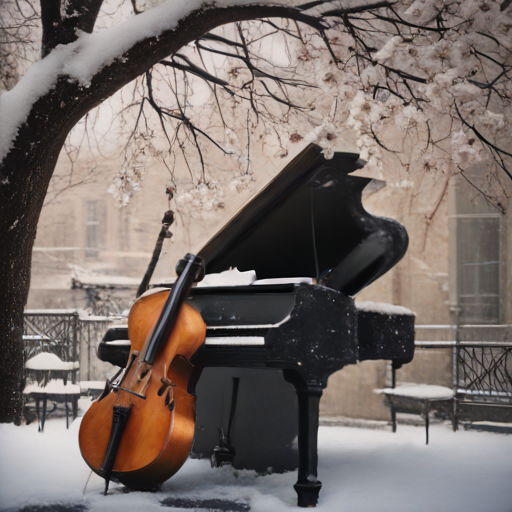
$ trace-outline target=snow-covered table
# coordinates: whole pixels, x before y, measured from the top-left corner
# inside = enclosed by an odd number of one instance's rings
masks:
[[[425,420],[426,438],[426,445],[429,441],[429,412],[432,410],[448,410],[453,402],[453,390],[444,386],[420,384],[410,384],[392,388],[387,388],[375,391],[385,395],[391,411],[391,416],[393,432],[396,432],[396,412],[413,413],[417,413],[419,404],[421,413]]]
[[[65,384],[67,383],[68,375],[71,373],[73,384],[79,367],[79,361],[63,361],[55,354],[47,352],[42,352],[31,358],[25,363],[25,368],[28,370],[33,370],[38,373],[39,373],[37,381],[42,380],[46,383],[50,380],[51,376],[57,376],[58,378],[62,378]]]
[[[80,386],[74,383],[79,366],[78,361],[63,361],[55,354],[43,352],[38,354],[27,361],[25,365],[25,369],[34,371],[37,379],[42,385],[36,383],[28,384],[24,390],[24,394],[33,396],[36,402],[36,411],[38,418],[40,432],[44,431],[44,426],[47,410],[47,401],[48,399],[65,403],[66,417],[66,424],[69,428],[69,421],[68,400],[71,399],[73,419],[75,419],[78,413],[78,399],[80,396]],[[43,399],[43,404],[42,417],[40,414],[40,400]],[[68,375],[71,374],[72,384],[68,383]],[[58,379],[50,379],[53,376],[62,377]]]

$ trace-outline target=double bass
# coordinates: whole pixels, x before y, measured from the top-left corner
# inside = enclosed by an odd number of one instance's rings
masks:
[[[83,418],[79,434],[79,443],[82,456],[91,469],[105,480],[105,494],[112,479],[134,489],[153,489],[175,474],[187,459],[193,442],[195,426],[195,396],[188,387],[194,377],[194,366],[188,361],[205,340],[206,327],[199,312],[184,302],[190,292],[193,283],[204,278],[204,260],[188,253],[176,266],[178,278],[171,290],[163,290],[143,295],[132,306],[128,320],[128,333],[132,344],[128,364],[116,382],[108,382],[104,392],[91,406]]]

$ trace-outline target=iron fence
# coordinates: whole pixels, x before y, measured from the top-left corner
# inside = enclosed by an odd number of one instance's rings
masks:
[[[25,361],[42,352],[50,352],[55,354],[63,361],[78,361],[80,365],[79,375],[84,380],[92,380],[103,377],[96,367],[96,355],[97,347],[112,321],[113,317],[91,317],[80,314],[77,310],[27,310],[24,315],[24,345]]]
[[[79,356],[78,327],[79,316],[77,310],[30,310],[25,312],[24,319],[24,330],[25,356],[27,360],[40,352],[51,352],[55,354],[63,361],[77,361]]]
[[[457,326],[431,326],[431,328],[450,328],[453,340],[447,341],[416,341],[416,347],[426,349],[438,349],[442,348],[452,350],[453,364],[452,378],[454,397],[454,409],[453,414],[455,423],[461,417],[484,419],[492,412],[492,416],[512,420],[512,325],[461,325]],[[429,325],[422,328],[428,329]],[[496,412],[499,407],[500,411]]]

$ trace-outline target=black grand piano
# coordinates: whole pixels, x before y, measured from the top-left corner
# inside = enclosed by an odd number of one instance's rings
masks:
[[[408,243],[407,233],[401,224],[393,220],[370,215],[361,204],[362,191],[372,179],[349,175],[365,165],[356,154],[339,152],[327,161],[318,146],[310,145],[291,162],[197,253],[205,259],[207,274],[223,272],[234,266],[240,271],[255,270],[258,280],[311,277],[316,284],[290,283],[193,288],[189,302],[200,311],[207,326],[207,338],[191,362],[199,369],[205,369],[197,385],[197,431],[193,451],[196,456],[212,456],[213,466],[237,459],[236,453],[243,452],[244,437],[233,443],[232,423],[244,424],[245,440],[255,445],[260,458],[268,456],[269,464],[258,462],[254,469],[275,465],[275,458],[287,458],[279,449],[280,444],[291,445],[298,432],[298,479],[295,485],[299,506],[316,506],[321,485],[317,478],[317,436],[320,398],[329,376],[346,365],[369,359],[388,359],[397,368],[413,359],[414,347],[414,315],[358,311],[352,297],[395,265],[404,256]],[[100,359],[122,366],[126,364],[129,346],[120,345],[118,340],[127,338],[126,328],[112,328],[106,335],[98,350]],[[290,387],[292,383],[298,400],[290,399]],[[243,398],[244,383],[253,390]],[[251,467],[250,463],[241,462],[240,467]]]

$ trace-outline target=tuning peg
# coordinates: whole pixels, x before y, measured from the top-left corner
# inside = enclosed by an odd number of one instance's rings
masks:
[[[162,220],[162,224],[166,224],[169,225],[173,224],[173,223],[175,219],[175,215],[173,211],[171,210],[167,210],[169,211],[166,211]]]
[[[204,260],[201,256],[196,256],[190,253],[187,253],[184,258],[180,259],[177,264],[175,268],[177,275],[180,276],[183,272],[187,266],[190,262],[195,268],[195,275],[194,282],[200,282],[204,278],[205,274],[205,265]]]

